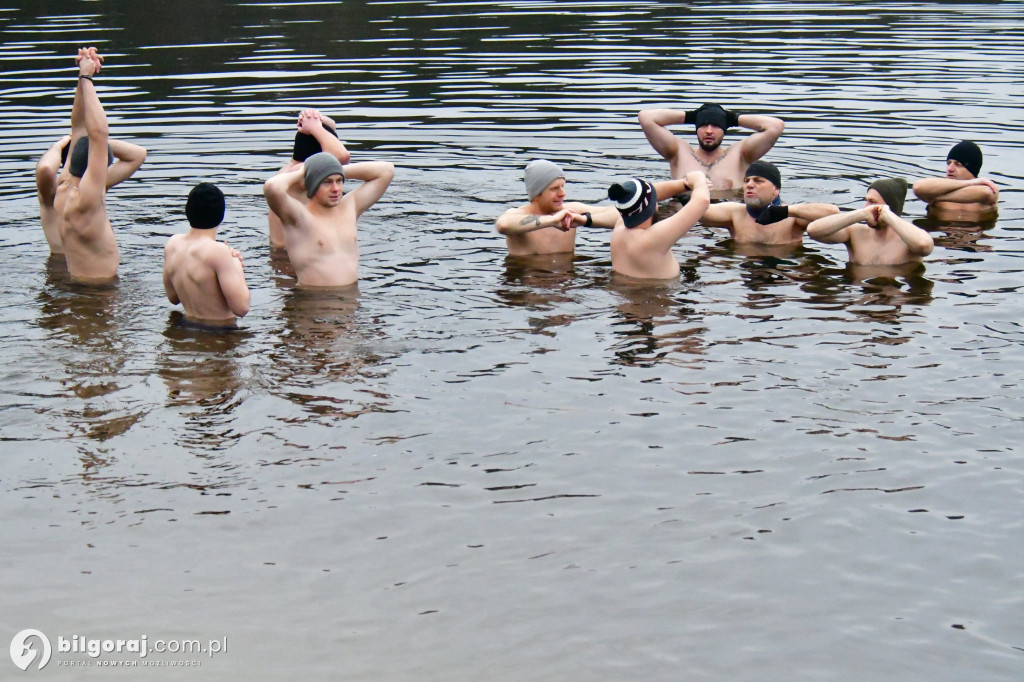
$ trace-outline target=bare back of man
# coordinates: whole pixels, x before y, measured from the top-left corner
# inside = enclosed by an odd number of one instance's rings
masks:
[[[610,245],[613,272],[637,279],[672,279],[680,275],[680,267],[671,249],[693,226],[710,205],[710,199],[707,179],[701,171],[692,171],[683,179],[655,183],[648,199],[644,194],[645,181],[641,181],[633,206],[639,206],[631,214],[623,213],[623,217],[614,227]],[[659,195],[673,196],[684,191],[691,191],[690,200],[675,214],[657,223],[653,222],[655,207],[647,205],[648,201],[656,203]],[[630,188],[638,186],[637,181],[632,179]],[[630,215],[640,216],[631,220]],[[611,199],[614,190],[608,192]]]
[[[358,263],[357,222],[359,217],[382,197],[394,176],[394,166],[388,162],[366,162],[343,166],[332,156],[325,152],[310,157],[299,169],[274,176],[265,183],[264,192],[270,208],[281,217],[286,247],[300,285],[312,287],[339,287],[355,283],[358,278]],[[323,153],[335,161],[336,171],[322,178],[318,176],[309,180],[316,186],[306,187],[312,165],[326,160]],[[347,194],[342,194],[346,178],[364,181],[362,185]],[[305,205],[293,195],[301,189],[309,200]]]
[[[68,183],[67,195],[64,205],[60,232],[70,275],[75,280],[88,283],[111,282],[116,276],[119,263],[119,253],[112,227],[107,216],[105,199],[108,157],[108,129],[106,115],[98,98],[92,78],[100,71],[102,60],[94,48],[79,50],[78,60],[80,72],[72,115],[72,152],[62,176]],[[74,169],[76,149],[85,150],[78,142],[84,133],[88,137],[87,164],[83,171]],[[84,121],[84,130],[76,125],[76,119]]]
[[[164,249],[164,283],[168,299],[173,303],[181,303],[187,319],[202,325],[217,327],[234,327],[238,318],[249,312],[250,294],[246,283],[240,254],[226,244],[216,241],[212,235],[205,235],[195,229],[189,233],[172,236]]]

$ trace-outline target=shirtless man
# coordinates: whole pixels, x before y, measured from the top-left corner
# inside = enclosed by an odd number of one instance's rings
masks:
[[[891,266],[920,261],[932,252],[934,245],[932,237],[926,232],[901,217],[907,190],[907,182],[902,178],[880,179],[871,184],[866,194],[864,207],[858,210],[827,216],[814,221],[807,228],[807,234],[814,239],[825,243],[846,244],[850,263],[871,266]]]
[[[800,244],[805,230],[812,220],[839,213],[838,206],[825,203],[814,203],[790,205],[782,204],[780,194],[781,174],[775,165],[762,159],[749,165],[744,175],[744,202],[724,202],[711,205],[700,220],[703,224],[728,228],[734,242],[742,244],[780,245]]]
[[[727,198],[736,196],[743,186],[744,173],[749,165],[766,154],[780,137],[786,124],[780,119],[766,115],[740,114],[728,111],[716,104],[706,104],[693,111],[681,111],[670,109],[649,109],[640,111],[638,118],[645,135],[655,150],[669,161],[672,178],[682,178],[691,171],[700,170],[711,180],[716,198]],[[696,149],[673,134],[666,126],[687,123],[695,125],[699,145]],[[740,142],[723,149],[721,145],[726,129],[736,125],[756,131]]]
[[[42,227],[52,254],[63,255],[64,249],[60,234],[60,228],[63,211],[71,185],[66,180],[58,183],[58,176],[70,149],[71,135],[65,135],[53,144],[42,156],[37,164],[35,175]],[[109,146],[114,162],[107,170],[106,189],[109,189],[130,177],[142,165],[147,153],[143,147],[119,140],[109,140]]]
[[[82,48],[76,59],[80,70],[72,112],[71,152],[59,179],[55,207],[61,216],[60,234],[70,275],[74,280],[87,283],[105,283],[115,280],[119,263],[119,253],[112,227],[107,216],[105,201],[109,156],[107,119],[96,92],[93,80],[102,67],[103,59],[94,48]],[[68,183],[66,201],[62,196],[61,183]]]
[[[618,210],[609,206],[597,207],[575,202],[566,203],[565,178],[562,168],[542,158],[529,162],[525,170],[524,177],[529,204],[506,210],[495,222],[496,231],[505,236],[510,256],[520,256],[573,253],[577,226],[613,228],[619,219]]]
[[[956,217],[974,217],[989,216],[997,212],[999,190],[993,181],[979,176],[983,159],[982,151],[975,143],[965,140],[955,145],[948,153],[946,163],[946,176],[942,178],[927,178],[916,181],[913,186],[914,193],[921,199],[929,204],[929,211],[947,215],[952,214]]]
[[[679,276],[680,267],[672,252],[672,248],[680,238],[688,232],[710,206],[710,193],[706,176],[700,170],[689,171],[684,179],[660,182],[654,185],[643,179],[632,178],[622,183],[613,184],[607,192],[621,216],[614,228],[611,239],[612,271],[634,278],[643,279],[671,279]],[[685,191],[691,192],[689,201],[675,214],[657,223],[653,221],[659,195],[673,196]]]
[[[190,225],[189,233],[173,235],[164,248],[163,283],[168,300],[173,304],[182,303],[186,320],[203,327],[216,328],[234,328],[238,318],[249,313],[250,297],[239,252],[216,240],[217,228],[223,220],[225,209],[224,195],[214,184],[200,183],[191,190],[186,205],[186,215]]]
[[[341,287],[357,282],[358,275],[357,219],[382,197],[394,176],[394,165],[388,162],[364,162],[343,166],[329,151],[312,155],[295,170],[273,176],[264,184],[264,193],[271,210],[281,217],[286,247],[300,285],[316,287]],[[347,194],[342,194],[346,179],[361,180],[363,184]],[[308,203],[304,203],[294,195],[303,191]]]
[[[335,156],[342,165],[350,162],[350,153],[338,138],[334,121],[327,116],[314,109],[306,109],[299,114],[291,159],[279,170],[278,174],[291,172],[300,167],[305,160],[314,154],[325,151]],[[272,249],[285,249],[285,240],[280,218],[272,209],[268,211],[268,221],[270,241]],[[309,202],[303,192],[296,192],[292,197],[304,204]]]

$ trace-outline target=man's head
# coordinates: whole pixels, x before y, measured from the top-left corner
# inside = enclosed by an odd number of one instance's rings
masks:
[[[869,187],[865,197],[865,205],[884,203],[897,215],[902,215],[905,200],[908,188],[908,182],[903,178],[887,178],[874,181]]]
[[[313,136],[302,132],[296,132],[293,147],[292,158],[297,161],[304,162],[312,155],[322,152],[322,147],[318,140]],[[336,130],[321,119],[322,124],[324,129],[337,136]]]
[[[321,152],[307,158],[304,164],[304,178],[307,198],[312,199],[324,182],[335,175],[340,176],[340,180],[343,184],[345,178],[343,166],[331,153]]]
[[[965,140],[956,144],[947,155],[947,179],[969,180],[978,177],[982,166],[983,156],[981,149],[973,142]]]
[[[657,205],[657,194],[653,185],[644,179],[636,178],[631,178],[612,185],[608,191],[608,197],[619,211],[627,228],[634,228],[651,219],[654,215]]]
[[[744,175],[744,203],[751,208],[763,208],[771,204],[779,197],[781,188],[781,173],[775,165],[761,159],[750,164]]]
[[[225,212],[225,200],[222,191],[212,183],[203,182],[196,185],[189,194],[186,206],[186,215],[191,227],[198,229],[209,229],[216,228],[223,220]]]
[[[717,104],[707,103],[694,111],[694,121],[699,145],[705,151],[713,151],[719,147],[723,140],[725,132],[728,127],[728,115],[725,109]]]
[[[562,180],[559,189],[564,186],[564,173],[559,166],[545,159],[537,159],[530,162],[526,167],[524,174],[524,180],[527,196],[531,202],[544,194],[555,189],[551,187],[557,180]]]
[[[70,155],[70,160],[68,168],[71,175],[79,178],[83,177],[88,166],[89,152],[89,141],[88,137],[84,136],[78,139]],[[108,159],[108,167],[113,161],[113,154],[108,143],[107,153]]]

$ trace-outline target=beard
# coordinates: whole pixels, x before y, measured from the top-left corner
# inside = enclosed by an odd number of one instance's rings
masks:
[[[703,139],[699,139],[698,141],[701,149],[707,152],[711,152],[717,149],[721,144],[723,140],[719,140],[710,144],[706,143]]]
[[[744,197],[744,204],[748,207],[752,209],[763,209],[771,204],[771,200],[767,200],[767,201],[755,196],[750,198]]]

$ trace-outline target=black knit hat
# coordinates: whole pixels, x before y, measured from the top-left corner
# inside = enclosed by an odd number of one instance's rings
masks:
[[[657,207],[657,193],[652,184],[645,180],[638,178],[632,178],[613,184],[608,191],[608,198],[612,200],[622,216],[626,228],[634,228],[653,216]]]
[[[781,189],[781,173],[775,165],[769,162],[762,160],[757,160],[750,164],[745,173],[745,177],[749,177],[753,176],[762,177],[773,183],[777,189]]]
[[[222,222],[225,212],[225,202],[223,192],[212,183],[203,182],[195,186],[190,192],[186,206],[186,215],[191,227],[198,229],[211,229],[216,227]]]
[[[976,178],[978,177],[982,166],[983,156],[981,149],[974,142],[963,140],[954,146],[947,155],[947,161],[954,160],[960,163]]]

